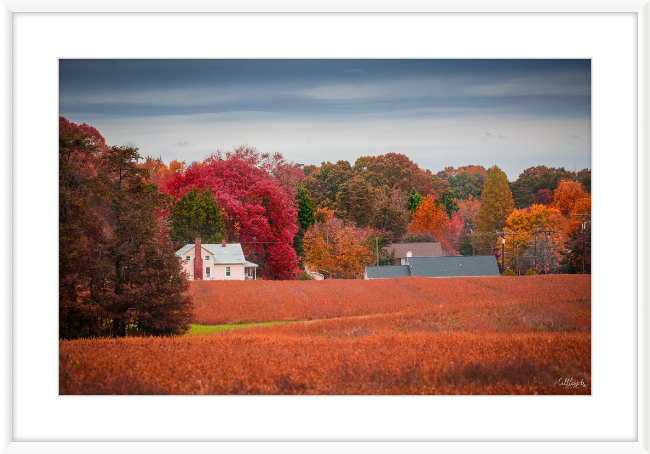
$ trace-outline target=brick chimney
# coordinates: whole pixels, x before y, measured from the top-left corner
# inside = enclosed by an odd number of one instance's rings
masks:
[[[195,248],[194,271],[194,280],[202,280],[203,274],[203,261],[202,256],[201,239],[196,237],[195,242]]]
[[[222,247],[226,247],[226,240],[224,239],[222,239]]]

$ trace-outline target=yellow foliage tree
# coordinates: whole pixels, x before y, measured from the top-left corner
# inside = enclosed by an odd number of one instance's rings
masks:
[[[303,241],[306,267],[324,274],[326,278],[347,279],[356,279],[364,277],[365,266],[373,265],[374,259],[373,250],[368,246],[370,230],[357,228],[352,226],[344,226],[341,220],[331,216],[324,222],[317,222],[306,231]]]
[[[563,243],[564,233],[563,235],[565,221],[558,209],[539,204],[534,204],[528,208],[520,209],[515,209],[508,218],[504,228],[506,240],[505,246],[506,258],[506,266],[510,266],[517,269],[522,254],[530,245],[535,236],[548,240],[548,244],[558,245]],[[552,251],[547,253],[547,259],[549,253],[557,254],[554,247]],[[500,248],[501,237],[499,237],[497,246]]]

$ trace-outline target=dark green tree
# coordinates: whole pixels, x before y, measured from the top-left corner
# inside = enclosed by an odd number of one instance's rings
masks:
[[[373,216],[376,197],[375,191],[369,183],[367,183],[363,177],[357,175],[340,186],[336,196],[336,205],[335,205],[337,216],[341,219],[354,222],[357,226],[362,227],[368,226]]]
[[[304,253],[302,241],[306,230],[315,223],[314,208],[313,203],[307,195],[306,189],[298,187],[296,198],[299,210],[298,213],[298,225],[299,229],[294,239],[293,246],[298,256],[303,257]]]
[[[223,213],[210,189],[206,187],[199,193],[197,189],[193,188],[172,205],[170,216],[172,224],[171,239],[175,242],[180,242],[184,244],[193,244],[196,238],[201,238],[202,242],[207,244],[220,242],[227,237]]]
[[[557,187],[560,181],[565,179],[575,181],[575,176],[573,172],[565,170],[563,167],[558,168],[548,167],[541,165],[540,166],[532,167],[526,169],[519,175],[518,179],[511,183],[510,186],[516,208],[524,208],[529,206],[534,203],[533,195],[541,189],[547,189],[553,192]]]
[[[106,219],[110,228],[110,235],[106,242],[106,257],[103,264],[105,288],[97,297],[110,323],[110,335],[117,337],[125,336],[127,332],[145,335],[162,335],[181,334],[189,329],[189,323],[193,315],[192,299],[186,294],[189,284],[181,268],[180,258],[175,255],[167,229],[160,222],[155,213],[163,207],[164,200],[154,185],[145,183],[148,171],[138,166],[139,155],[137,149],[129,147],[113,147],[101,155],[96,188],[97,192],[107,203]]]
[[[407,209],[412,213],[414,213],[419,205],[423,198],[418,191],[414,188],[412,188],[409,196],[407,200]]]
[[[477,198],[481,195],[485,181],[487,177],[483,174],[466,172],[461,172],[456,175],[449,177],[450,191],[450,196],[459,200],[465,200],[471,195]]]
[[[323,162],[318,170],[308,169],[309,174],[302,180],[301,185],[307,192],[308,196],[312,199],[316,207],[334,209],[336,199],[336,195],[341,185],[348,181],[353,176],[352,167],[348,161],[340,160],[335,164],[328,162]]]

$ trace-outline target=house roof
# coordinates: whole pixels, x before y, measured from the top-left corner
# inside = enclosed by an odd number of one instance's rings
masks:
[[[389,278],[406,277],[410,276],[409,267],[408,265],[399,265],[395,266],[379,266],[379,278]],[[365,271],[368,279],[377,279],[377,266],[366,266]]]
[[[441,257],[415,257],[409,258],[410,271],[412,276],[433,277],[454,277],[477,276],[497,276],[500,274],[495,255],[487,256],[463,256]]]
[[[411,251],[413,257],[434,257],[443,256],[444,254],[440,243],[394,243],[390,246],[383,248],[389,253],[394,250],[397,258],[407,257],[407,251]]]
[[[217,244],[206,244],[204,243],[200,245],[214,256],[214,263],[219,264],[251,263],[245,259],[241,244],[237,243],[227,244],[224,248],[221,243]],[[194,248],[195,244],[187,244],[175,253],[177,254],[175,255],[182,256]],[[245,266],[256,266],[255,264]]]
[[[409,265],[387,266],[379,266],[379,278],[392,278],[413,276],[420,277],[459,277],[482,276],[499,276],[499,270],[495,256],[463,256],[441,257],[413,257],[409,258]],[[377,278],[377,266],[367,266],[365,269],[367,278],[370,279]]]

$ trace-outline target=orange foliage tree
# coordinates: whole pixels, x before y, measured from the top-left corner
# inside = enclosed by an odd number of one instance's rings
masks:
[[[567,180],[562,180],[554,192],[553,201],[552,206],[560,211],[563,216],[572,216],[575,203],[579,199],[583,198],[586,194],[582,185],[578,182]]]
[[[429,233],[439,240],[448,232],[450,221],[445,211],[444,207],[433,195],[427,195],[419,204],[407,229],[413,233]]]
[[[587,214],[591,215],[591,194],[585,193],[584,195],[576,200],[566,221],[565,226],[565,232],[567,235],[571,235],[580,229],[584,218],[580,216],[574,216],[574,213]],[[590,220],[589,216],[584,220]]]
[[[505,229],[506,233],[506,243],[505,248],[507,265],[518,269],[521,262],[522,256],[530,252],[531,241],[537,236],[539,243],[539,256],[542,258],[545,250],[547,263],[554,263],[559,260],[558,247],[564,240],[563,230],[565,222],[558,209],[539,204],[535,204],[528,208],[522,209],[515,209],[508,218]],[[547,230],[546,234],[542,233]],[[534,262],[538,261],[533,258]]]
[[[306,266],[310,269],[323,273],[327,278],[346,279],[362,278],[365,270],[365,266],[373,264],[373,251],[368,245],[370,239],[371,231],[366,229],[361,229],[350,225],[344,226],[341,220],[330,216],[325,222],[317,222],[306,231],[303,242]]]

